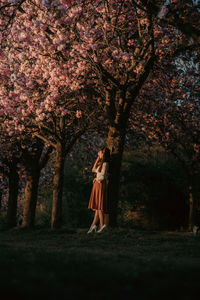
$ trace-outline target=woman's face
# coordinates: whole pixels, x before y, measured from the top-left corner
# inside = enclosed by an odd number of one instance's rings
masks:
[[[98,155],[102,160],[103,156],[103,151],[101,150],[98,152]]]

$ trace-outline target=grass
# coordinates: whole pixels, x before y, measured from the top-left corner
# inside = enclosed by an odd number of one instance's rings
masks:
[[[30,231],[16,229],[0,232],[0,291],[1,299],[21,299],[50,299],[101,299],[147,299],[151,298],[158,299],[200,299],[200,286],[199,282],[200,266],[200,237],[195,237],[192,233],[176,232],[143,231],[119,228],[110,230],[101,234],[86,235],[86,229],[71,230],[65,229],[54,231],[39,229]]]

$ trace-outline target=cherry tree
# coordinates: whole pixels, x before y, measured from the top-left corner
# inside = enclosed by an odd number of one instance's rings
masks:
[[[167,58],[166,51],[169,57],[180,48],[180,36],[182,39],[182,35],[176,28],[162,26],[162,15],[159,10],[157,16],[152,8],[152,4],[145,1],[110,1],[90,3],[86,1],[74,4],[67,10],[68,14],[67,18],[69,23],[74,23],[71,32],[73,34],[71,55],[73,60],[80,61],[79,65],[83,64],[87,61],[87,67],[90,67],[93,73],[91,79],[93,82],[92,89],[97,99],[97,101],[104,110],[108,120],[108,126],[109,130],[106,142],[111,151],[112,156],[110,185],[112,214],[111,217],[111,223],[116,224],[116,214],[118,198],[120,174],[121,163],[127,126],[131,108],[138,96],[143,85],[152,71],[155,60],[161,59],[167,69]],[[63,12],[66,8],[63,5]]]
[[[155,70],[153,80],[157,86],[156,90],[151,88],[151,82],[147,82],[140,96],[145,99],[141,108],[141,102],[138,101],[138,111],[132,112],[132,121],[130,121],[130,127],[140,135],[144,136],[148,142],[155,142],[159,143],[168,151],[174,155],[181,164],[188,177],[188,190],[189,196],[188,200],[189,206],[188,229],[192,230],[195,220],[195,216],[198,203],[194,194],[196,177],[200,171],[200,113],[199,92],[200,88],[199,83],[199,53],[196,52],[192,53],[186,53],[178,57],[170,67],[170,72],[164,73],[160,76]],[[145,111],[147,113],[140,113]]]
[[[34,88],[35,94],[30,95],[36,99],[48,99],[48,95],[44,95],[50,79],[52,88],[49,93],[56,93],[56,98],[60,86],[65,94],[75,93],[88,99],[88,91],[90,95],[89,99],[95,100],[104,111],[108,128],[108,134],[106,142],[111,151],[111,172],[110,185],[112,214],[111,223],[116,224],[121,163],[128,121],[131,108],[135,102],[144,84],[150,75],[155,61],[161,58],[166,58],[160,61],[167,68],[168,57],[183,45],[182,40],[187,41],[186,47],[195,46],[188,37],[188,33],[185,24],[189,18],[190,31],[195,32],[193,39],[198,42],[198,31],[192,23],[192,19],[187,16],[182,16],[180,12],[192,12],[192,16],[196,18],[197,14],[190,0],[186,6],[178,5],[176,0],[168,7],[161,1],[144,1],[80,1],[41,1],[26,1],[22,3],[18,1],[14,2],[7,8],[8,18],[4,23],[2,19],[2,25],[9,24],[6,28],[7,40],[3,39],[4,31],[1,38],[4,51],[16,57],[16,52],[18,48],[18,56],[23,57],[24,63],[19,63],[27,79],[21,84],[32,87],[31,76],[35,72],[34,76],[38,77],[37,82],[43,86],[41,94]],[[177,17],[170,23],[170,14],[173,15],[178,7],[181,15],[177,24]],[[40,110],[37,118],[46,118]],[[34,71],[28,65],[34,65]],[[24,55],[29,58],[24,61]],[[54,57],[54,63],[49,62]],[[184,32],[187,37],[182,37]]]
[[[66,154],[70,152],[77,139],[81,136],[96,117],[98,111],[95,110],[95,103],[89,102],[93,106],[93,110],[86,106],[87,97],[90,96],[89,89],[85,96],[80,89],[78,94],[74,92],[76,84],[67,72],[69,65],[67,58],[63,62],[63,58],[56,55],[59,47],[56,36],[61,34],[59,30],[55,32],[55,37],[43,36],[42,40],[39,34],[41,25],[43,26],[43,16],[39,15],[38,26],[28,39],[26,32],[30,27],[35,25],[35,20],[31,24],[27,19],[34,15],[38,10],[38,6],[34,6],[35,10],[31,10],[29,14],[15,19],[17,24],[12,27],[13,33],[10,34],[10,38],[6,41],[1,69],[6,71],[4,80],[5,84],[2,88],[3,107],[1,111],[6,112],[9,116],[6,121],[10,134],[17,130],[38,138],[55,149],[56,155],[54,173],[52,216],[52,229],[61,226],[62,204],[62,192],[64,164]],[[23,222],[23,226],[27,226],[27,221],[32,210],[30,206],[36,202],[35,199],[26,202]],[[35,192],[30,192],[33,196],[38,194]],[[38,176],[33,175],[38,183]],[[27,195],[30,188],[26,188]],[[33,162],[33,167],[38,165]],[[50,36],[54,34],[50,30]],[[30,174],[34,174],[33,169]],[[74,72],[73,67],[71,72]]]
[[[8,209],[8,216],[13,215],[7,219],[12,219],[11,223],[14,225],[16,217],[16,213],[17,193],[13,191],[14,187],[18,184],[18,175],[16,168],[19,164],[25,168],[26,178],[25,199],[23,217],[23,227],[31,227],[34,225],[36,201],[37,201],[37,193],[40,174],[41,169],[44,167],[48,159],[49,151],[48,149],[43,156],[43,152],[45,151],[43,143],[38,141],[37,139],[33,139],[29,128],[30,124],[24,121],[24,114],[20,115],[20,103],[22,106],[22,99],[24,99],[22,94],[17,94],[17,84],[15,84],[15,75],[12,73],[15,66],[7,57],[3,56],[0,63],[1,72],[0,101],[1,134],[5,136],[2,146],[8,151],[5,151],[6,158],[4,158],[4,162],[10,170],[9,175],[9,182],[12,181],[9,185],[9,192]],[[27,126],[27,130],[25,130],[25,126]],[[9,213],[11,210],[13,213]]]
[[[8,140],[5,146],[5,144],[2,143],[6,141],[1,138],[1,147],[0,168],[0,172],[1,172],[4,183],[5,184],[3,185],[8,184],[8,198],[7,209],[6,222],[8,227],[11,227],[16,226],[17,206],[18,195],[19,189],[19,176],[18,171],[19,153],[16,152],[16,148],[14,149],[13,145],[9,145],[9,144]],[[1,198],[3,194],[3,190],[1,193]]]
[[[2,107],[2,104],[4,100],[4,95],[7,90],[9,90],[8,77],[9,79],[9,70],[7,66],[0,61],[0,66],[1,70],[0,75],[0,80],[1,84],[0,87],[0,134],[1,144],[0,148],[1,156],[0,154],[1,166],[1,172],[3,176],[7,178],[8,184],[8,192],[9,190],[8,196],[7,219],[7,226],[11,227],[16,225],[17,203],[19,185],[18,164],[20,156],[20,152],[18,150],[18,144],[17,140],[13,138],[12,134],[5,130],[7,121],[5,116],[5,112]],[[7,105],[6,112],[10,111],[13,109]],[[4,59],[4,56],[1,56],[1,59]]]
[[[25,181],[25,198],[23,212],[23,227],[30,227],[34,226],[35,212],[37,197],[38,185],[41,171],[47,163],[51,151],[51,147],[44,147],[43,143],[35,139],[29,138],[24,134],[23,138],[21,138],[19,132],[7,131],[6,129],[12,130],[12,127],[8,127],[4,124],[1,124],[1,171],[8,179],[8,192],[7,224],[10,227],[16,226],[17,203],[19,188],[19,182]],[[4,110],[4,115],[0,115],[7,118],[5,121],[10,121]],[[23,178],[22,173],[26,174],[25,178]]]

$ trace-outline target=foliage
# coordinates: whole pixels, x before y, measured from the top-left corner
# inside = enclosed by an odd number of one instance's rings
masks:
[[[122,165],[121,182],[121,189],[118,215],[119,225],[128,227],[175,229],[186,226],[188,214],[188,179],[184,170],[174,157],[163,150],[160,146],[156,145],[150,148],[144,145],[131,151],[130,149],[124,153],[124,157]],[[91,165],[95,158],[92,156],[88,159],[91,161],[88,169],[88,160],[84,160],[86,153],[85,145],[80,143],[75,147],[72,158],[67,158],[65,165],[65,177],[63,199],[63,221],[65,225],[71,228],[84,227],[89,227],[94,213],[87,208],[92,187],[92,180],[94,176],[91,171]],[[51,196],[51,191],[50,187],[43,188],[41,185],[39,196],[39,203],[43,204],[47,207],[44,213],[39,213],[40,217],[37,220],[38,224],[48,225],[50,216]],[[200,194],[199,184],[198,186],[199,178],[197,176],[195,186],[195,197],[199,198]]]
[[[148,121],[149,117],[149,110],[143,105],[147,97],[152,102],[152,90],[154,96],[159,93],[158,84],[164,80],[170,86],[180,80],[176,73],[176,65],[175,56],[179,53],[186,53],[186,49],[196,51],[199,40],[198,18],[199,12],[195,1],[139,1],[106,0],[106,1],[41,0],[0,0],[0,81],[0,125],[9,155],[13,148],[8,147],[8,141],[18,149],[18,153],[31,152],[28,156],[28,165],[32,162],[33,146],[32,140],[33,136],[39,138],[47,145],[52,145],[56,149],[58,161],[55,165],[53,208],[55,215],[52,224],[58,224],[61,201],[61,197],[57,197],[58,191],[62,191],[62,182],[58,178],[63,178],[63,174],[59,177],[59,170],[63,171],[62,164],[65,156],[92,120],[103,120],[105,126],[108,133],[106,142],[112,153],[117,153],[120,162],[123,151],[123,139],[126,135],[127,123],[132,106],[138,101],[141,106],[140,112]],[[71,184],[66,193],[66,198],[73,198],[74,204],[73,209],[78,206],[79,197],[75,187],[79,186],[81,194],[87,194],[87,187],[81,176],[77,175],[74,169],[74,177],[68,174],[67,182]],[[198,140],[187,143],[192,149],[192,165],[196,165],[199,158],[199,145]],[[167,116],[164,120],[164,136],[168,142],[170,128],[182,137]],[[194,117],[196,106],[184,124],[194,122],[194,127],[198,129],[198,114]],[[189,70],[183,84],[187,84],[188,78],[194,83]],[[143,188],[138,185],[136,193],[139,198]],[[186,93],[180,88],[180,97],[185,99]],[[174,107],[171,103],[170,110],[174,122]],[[149,123],[147,132],[155,137],[155,132],[149,128]],[[116,171],[116,182],[118,183],[120,167]],[[155,129],[154,113],[151,117],[153,129]],[[177,85],[173,85],[172,95],[177,89]],[[117,192],[114,201],[117,205],[118,194]],[[163,102],[165,112],[166,104],[166,98]],[[161,128],[163,119],[161,114]],[[190,91],[192,86],[187,86]],[[113,185],[117,189],[118,185]]]
[[[38,195],[38,201],[36,209],[36,225],[40,227],[49,227],[51,218],[51,211],[52,195],[52,191],[50,187],[48,186],[42,186],[39,188]]]
[[[88,205],[90,194],[92,187],[92,180],[93,176],[91,171],[88,168],[88,164],[84,159],[85,153],[82,148],[80,143],[76,149],[78,151],[74,155],[73,160],[67,159],[65,165],[65,172],[64,193],[63,197],[64,207],[63,211],[64,219],[64,223],[72,227],[86,227],[90,225],[91,219],[91,215],[88,209]]]
[[[2,230],[6,228],[6,220],[5,215],[2,215],[1,213],[0,218],[0,230]]]
[[[187,200],[188,196],[188,187],[187,176],[181,165],[175,160],[173,156],[168,154],[160,147],[153,146],[150,150],[144,148],[125,153],[122,168],[121,191],[119,210],[119,218],[123,225],[138,226],[148,228],[169,228],[173,229],[186,226],[188,213],[188,204]],[[196,197],[200,195],[200,191],[196,190]]]

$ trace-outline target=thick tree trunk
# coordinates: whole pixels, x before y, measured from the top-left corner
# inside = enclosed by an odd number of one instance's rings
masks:
[[[110,214],[110,224],[113,228],[117,226],[117,213],[119,197],[120,185],[120,177],[121,165],[124,147],[125,138],[126,130],[126,126],[124,123],[124,126],[120,126],[120,128],[118,128],[114,126],[110,126],[106,142],[108,148],[110,149],[111,153],[110,173],[109,184],[109,194]]]
[[[3,193],[1,189],[0,190],[0,210],[1,212],[2,202],[2,195]]]
[[[9,196],[8,200],[7,219],[7,223],[8,227],[12,227],[16,226],[17,207],[18,192],[19,186],[19,176],[17,170],[17,163],[15,162],[9,165],[9,173],[8,177],[9,183]]]
[[[192,185],[191,183],[189,186],[189,210],[188,227],[188,231],[192,231],[193,227],[195,224],[196,212],[197,208],[197,204],[195,200],[195,198],[193,194],[193,190]]]
[[[40,174],[40,170],[39,166],[33,166],[28,170],[27,175],[27,180],[25,190],[25,200],[23,212],[23,216],[22,227],[25,227],[30,228],[34,227],[35,215],[37,201],[38,189]]]
[[[64,146],[61,142],[57,142],[56,149],[56,158],[54,168],[53,190],[53,192],[52,211],[51,222],[51,228],[53,229],[60,228],[62,224],[62,201],[63,187],[64,171],[64,167],[65,155]]]

